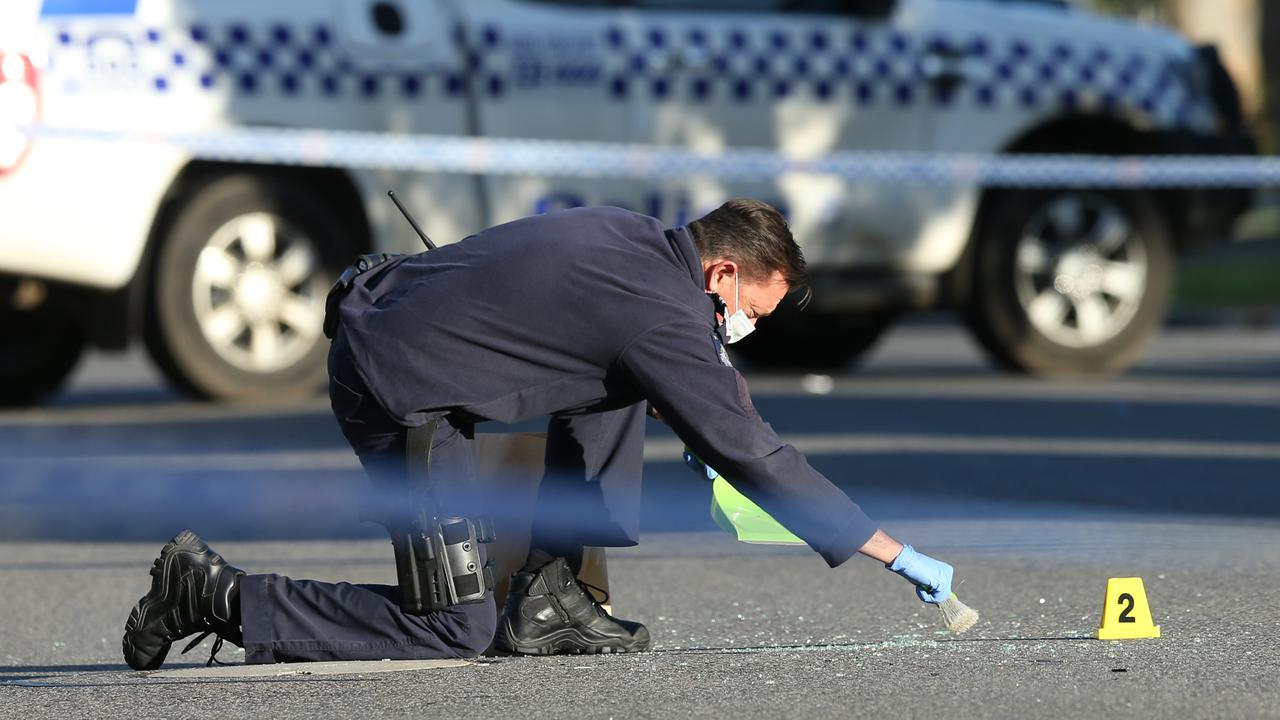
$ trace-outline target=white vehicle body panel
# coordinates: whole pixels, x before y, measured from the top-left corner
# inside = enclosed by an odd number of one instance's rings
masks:
[[[184,153],[165,147],[61,139],[37,143],[15,176],[0,180],[4,225],[0,232],[0,266],[4,271],[25,274],[105,289],[121,288],[134,276],[161,200],[170,181],[189,159]],[[128,192],[105,192],[103,187],[131,188]],[[23,207],[40,211],[23,212]]]
[[[377,42],[371,29],[350,17],[354,6],[296,0],[269,3],[205,1],[177,5],[160,0],[138,0],[136,14],[43,18],[29,52],[40,68],[43,123],[128,132],[197,132],[243,126],[274,126],[366,131],[466,134],[467,126],[463,102],[432,105],[429,113],[413,110],[412,98],[403,93],[366,94],[362,84],[369,77],[386,84],[414,71],[443,80],[460,65],[449,44],[440,3],[406,5],[406,35],[393,42]],[[190,158],[182,149],[141,142],[116,143],[54,138],[37,140],[19,169],[0,179],[0,204],[26,212],[6,211],[7,222],[0,230],[0,270],[110,289],[122,286],[134,275],[163,197]],[[421,211],[421,222],[432,235],[455,238],[479,225],[475,194],[455,177],[362,171],[351,173],[373,220],[379,246],[412,249],[420,243],[381,194],[392,187]]]
[[[969,0],[901,0],[889,18],[862,18],[841,14],[711,13],[643,2],[631,7],[574,7],[530,0],[422,0],[396,3],[405,20],[398,36],[377,30],[369,0],[187,0],[137,0],[129,14],[42,16],[27,50],[41,69],[44,123],[130,131],[200,131],[255,126],[647,143],[718,151],[765,147],[804,159],[835,150],[997,152],[1038,124],[1074,111],[1113,113],[1140,128],[1212,129],[1212,111],[1187,83],[1190,47],[1175,35],[1072,11]],[[973,186],[862,183],[792,173],[767,183],[737,183],[699,176],[674,182],[495,176],[485,178],[351,169],[378,249],[413,250],[419,242],[382,194],[395,188],[437,242],[451,242],[490,224],[570,204],[616,204],[682,224],[732,196],[757,196],[784,208],[814,268],[883,267],[908,273],[937,274],[953,268],[971,235],[980,190]],[[162,200],[189,159],[181,149],[42,138],[16,171],[0,177],[0,270],[107,288],[121,287],[134,275]],[[959,78],[946,98],[937,91],[940,72]]]
[[[628,142],[632,137],[636,116],[635,102],[610,90],[609,81],[625,71],[627,58],[605,50],[610,31],[623,31],[631,24],[630,11],[611,7],[578,7],[514,0],[459,3],[470,49],[477,59],[474,77],[480,136],[558,140],[569,139],[602,142]],[[584,204],[612,204],[646,212],[642,197],[652,183],[633,180],[567,177],[549,178],[490,176],[484,180],[494,222],[504,222],[537,212]]]

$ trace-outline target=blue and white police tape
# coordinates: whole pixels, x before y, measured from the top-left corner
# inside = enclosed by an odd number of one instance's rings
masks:
[[[733,181],[767,181],[792,172],[837,177],[853,182],[900,184],[954,184],[1030,188],[1069,187],[1154,188],[1191,187],[1246,187],[1280,184],[1280,158],[1237,156],[1153,156],[1021,155],[835,151],[805,159],[770,149],[734,148],[717,152],[651,145],[552,140],[539,140],[249,127],[201,132],[133,131],[38,125],[18,128],[35,139],[66,139],[171,145],[205,160],[448,173],[629,179],[666,179],[701,176]]]

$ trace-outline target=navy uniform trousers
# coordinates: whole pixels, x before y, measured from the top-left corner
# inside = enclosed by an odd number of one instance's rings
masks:
[[[496,614],[492,592],[483,601],[420,615],[402,613],[399,602],[399,587],[301,580],[270,574],[243,576],[240,587],[243,637],[247,663],[475,657],[488,648],[496,631]],[[545,550],[584,545],[629,546],[638,543],[645,412],[644,402],[615,410],[551,418],[548,428],[546,467],[534,520],[533,544]],[[344,335],[339,329],[329,356],[331,405],[343,433],[372,479],[384,473],[403,473],[407,428],[390,417],[369,391],[352,364]],[[430,472],[462,485],[483,484],[475,478],[474,433],[472,422],[442,413],[432,444]],[[501,517],[500,507],[486,510]]]

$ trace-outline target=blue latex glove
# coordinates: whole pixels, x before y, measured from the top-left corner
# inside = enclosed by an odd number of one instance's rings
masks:
[[[719,473],[709,466],[704,463],[699,457],[686,447],[683,452],[683,458],[686,465],[697,473],[701,477],[708,481],[712,481],[719,476]]]
[[[912,582],[916,587],[917,594],[921,601],[933,604],[938,604],[949,598],[952,592],[953,568],[948,564],[917,552],[909,545],[904,545],[902,550],[892,563],[885,567]]]

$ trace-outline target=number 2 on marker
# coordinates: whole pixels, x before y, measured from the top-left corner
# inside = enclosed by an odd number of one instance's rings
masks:
[[[1127,623],[1133,623],[1137,621],[1131,614],[1134,609],[1135,601],[1133,597],[1130,593],[1123,593],[1118,596],[1117,601],[1118,604],[1128,604],[1121,612],[1118,617],[1118,622]]]

